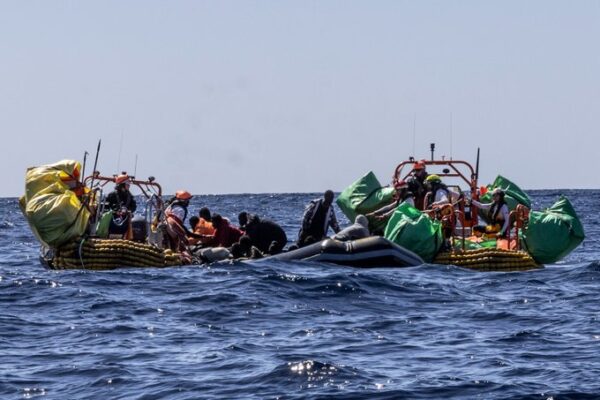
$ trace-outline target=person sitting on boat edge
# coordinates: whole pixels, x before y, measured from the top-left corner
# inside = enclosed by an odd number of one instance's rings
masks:
[[[238,243],[239,247],[239,254],[237,249],[234,250],[235,244],[232,247],[232,253],[234,256],[234,258],[238,258],[255,259],[263,258],[263,254],[257,247],[252,244],[252,239],[246,235],[242,235]]]
[[[490,224],[485,227],[485,232],[487,235],[496,234],[496,237],[506,237],[508,233],[510,222],[510,212],[507,204],[505,200],[505,192],[499,188],[495,188],[492,192],[492,197],[493,201],[490,203],[481,203],[475,200],[470,200],[471,203],[477,207],[487,212],[487,214]]]
[[[281,226],[273,221],[265,218],[264,219],[255,214],[248,214],[249,217],[245,227],[245,234],[251,238],[252,244],[258,248],[263,253],[276,254],[282,251],[282,250],[287,243],[287,235]],[[272,242],[277,242],[277,246],[271,248]]]
[[[193,234],[188,234],[188,239],[190,244],[195,245],[199,244],[203,244],[203,236],[213,236],[215,232],[214,228],[211,221],[212,218],[209,209],[205,207],[202,207],[199,212],[199,216],[192,216],[189,220],[190,227],[192,230]]]
[[[321,240],[327,236],[327,232],[330,226],[337,234],[340,230],[332,205],[334,197],[333,191],[327,190],[324,194],[323,198],[312,200],[306,207],[303,215],[301,229],[300,229],[297,242],[299,247],[309,244],[307,238],[312,237],[312,241],[316,242]]]
[[[266,254],[271,255],[275,255],[279,254],[284,251],[285,244],[282,245],[282,244],[275,240],[271,242],[271,243]]]
[[[347,241],[359,239],[368,237],[370,234],[368,226],[369,224],[367,217],[364,215],[360,214],[356,216],[354,224],[351,225],[343,229],[334,235],[332,239],[343,241]]]
[[[388,220],[400,204],[406,203],[414,207],[415,206],[414,195],[409,189],[408,184],[404,181],[399,181],[394,184],[395,191],[393,199],[391,203],[380,208],[366,215],[366,217],[378,220]]]
[[[194,232],[201,235],[214,235],[215,229],[212,223],[212,218],[210,210],[206,207],[202,207],[199,211],[198,215],[199,219],[198,223],[191,228],[194,229]]]
[[[238,214],[238,217],[239,229],[245,232],[246,230],[246,226],[249,220],[249,216],[248,212],[244,211],[243,211]]]
[[[240,238],[244,233],[236,227],[231,225],[228,219],[224,218],[219,214],[214,214],[212,217],[212,223],[215,231],[214,235],[202,235],[202,240],[205,245],[209,246],[213,246],[229,247],[233,244],[239,241]]]

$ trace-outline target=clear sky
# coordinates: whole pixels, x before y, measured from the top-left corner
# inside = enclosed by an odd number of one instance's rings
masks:
[[[418,159],[429,155],[429,142],[437,142],[437,154],[474,161],[477,147],[481,148],[481,183],[488,183],[499,173],[526,188],[600,188],[597,167],[600,149],[600,1],[212,1],[14,1],[0,1],[0,130],[2,137],[0,168],[8,179],[0,187],[0,196],[22,195],[26,168],[67,158],[82,159],[85,149],[93,155],[98,139],[103,139],[98,169],[108,175],[124,169],[132,173],[138,155],[137,177],[154,175],[168,193],[184,187],[194,193],[296,192],[340,190],[371,169],[386,184],[398,162],[415,153]]]

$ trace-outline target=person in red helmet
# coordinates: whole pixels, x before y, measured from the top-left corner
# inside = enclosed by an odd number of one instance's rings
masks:
[[[114,211],[120,211],[124,209],[132,213],[136,211],[137,205],[135,199],[129,190],[131,181],[130,177],[126,173],[115,177],[115,190],[108,194],[106,200],[108,208]]]
[[[176,191],[175,197],[170,200],[168,206],[165,211],[166,225],[170,248],[174,251],[183,252],[187,252],[189,243],[188,240],[188,231],[185,227],[184,222],[187,218],[189,202],[193,196],[187,191],[183,190]]]

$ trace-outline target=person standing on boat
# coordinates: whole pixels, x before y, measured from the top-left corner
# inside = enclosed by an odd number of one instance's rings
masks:
[[[125,174],[116,177],[115,180],[116,185],[113,191],[108,194],[106,199],[107,207],[113,211],[117,211],[119,212],[125,210],[132,213],[136,211],[137,205],[135,200],[129,189],[131,181],[129,176]]]
[[[340,230],[332,204],[334,197],[333,191],[327,190],[322,199],[316,199],[311,201],[306,208],[303,216],[302,223],[297,242],[300,247],[319,241],[327,237],[327,232],[330,226],[337,234]]]
[[[505,192],[499,188],[495,188],[492,192],[492,197],[493,201],[490,203],[481,203],[475,200],[470,200],[473,205],[487,212],[487,216],[490,223],[485,229],[486,234],[496,234],[496,237],[506,237],[508,233],[510,221],[508,206],[505,200]]]
[[[188,191],[182,190],[176,192],[175,197],[170,201],[168,206],[165,211],[166,223],[166,230],[171,250],[179,252],[187,252],[188,240],[188,230],[184,227],[184,222],[187,218],[189,202],[192,196]]]
[[[112,218],[109,224],[108,231],[109,237],[115,237],[129,239],[131,238],[130,226],[131,224],[131,217],[137,206],[136,201],[130,191],[130,178],[126,173],[115,177],[115,189],[106,196],[106,206],[112,214]]]
[[[414,195],[414,199],[415,207],[422,211],[425,208],[424,203],[424,199],[427,192],[425,181],[428,176],[426,169],[425,160],[420,160],[413,165],[413,170],[410,176],[406,179],[406,183],[408,186],[408,191]]]

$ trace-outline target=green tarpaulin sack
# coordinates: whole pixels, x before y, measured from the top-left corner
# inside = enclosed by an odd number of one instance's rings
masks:
[[[426,262],[430,262],[434,259],[443,243],[443,239],[441,225],[439,221],[433,220],[427,215],[407,203],[401,203],[389,220],[385,229],[384,237],[389,240],[412,251],[422,257]]]
[[[109,234],[109,230],[111,221],[112,221],[113,215],[112,211],[108,211],[108,212],[103,213],[98,222],[96,228],[96,236],[100,238],[108,238]]]
[[[519,203],[530,209],[531,207],[531,201],[527,194],[515,184],[503,176],[498,175],[492,184],[487,186],[488,191],[479,199],[483,203],[490,203],[493,201],[491,192],[496,188],[502,189],[505,193],[505,200],[510,210],[514,210]]]
[[[558,261],[567,255],[581,243],[585,237],[583,227],[572,205],[566,197],[561,196],[557,202],[551,207],[544,211],[531,211],[529,218],[529,222],[523,236],[526,247],[529,253],[535,261],[541,264],[550,264]]]
[[[366,214],[374,211],[392,202],[395,190],[391,187],[382,187],[380,183],[372,171],[371,171],[349,186],[341,193],[337,199],[337,204],[349,220],[353,223],[357,214]],[[373,230],[377,227],[372,223],[375,221],[370,221],[370,229]]]

